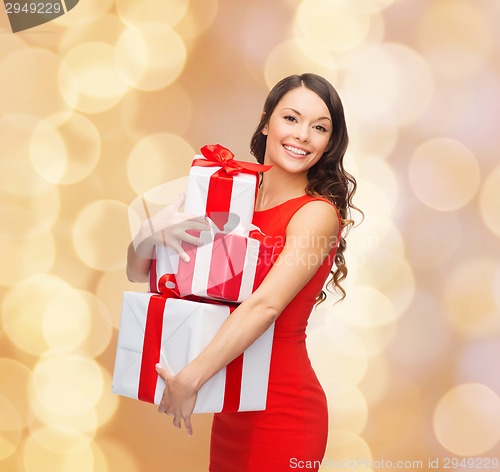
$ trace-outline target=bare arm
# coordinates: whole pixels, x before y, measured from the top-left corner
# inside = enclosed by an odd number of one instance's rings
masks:
[[[203,384],[246,349],[273,323],[288,304],[312,277],[333,248],[338,231],[338,219],[334,208],[326,202],[314,201],[301,208],[293,217],[287,227],[286,242],[281,254],[261,285],[253,294],[234,311],[205,350],[176,376],[171,376],[162,368],[159,372],[168,382],[159,410],[174,415],[174,425],[180,426],[180,419],[184,418],[189,434],[191,430],[190,418],[196,397],[196,393]],[[195,393],[190,398],[188,392]]]
[[[126,273],[128,280],[132,282],[143,283],[148,281],[148,276],[151,264],[151,260],[153,256],[153,245],[151,244],[149,248],[144,248],[140,251],[135,249],[133,241],[128,245]],[[143,257],[137,253],[145,255]],[[149,257],[144,257],[148,254],[149,252]]]

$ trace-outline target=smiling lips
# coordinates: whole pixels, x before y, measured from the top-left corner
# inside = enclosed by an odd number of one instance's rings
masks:
[[[284,144],[283,146],[285,150],[289,151],[292,154],[298,157],[302,157],[306,156],[310,154],[310,152],[303,149],[299,148],[289,145]]]

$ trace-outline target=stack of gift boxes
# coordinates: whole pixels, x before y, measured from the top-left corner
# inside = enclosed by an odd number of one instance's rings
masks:
[[[273,248],[265,244],[261,233],[251,224],[260,172],[266,171],[269,167],[234,160],[231,152],[219,145],[210,145],[201,148],[202,156],[196,156],[191,167],[184,211],[194,215],[205,215],[212,221],[212,230],[193,233],[203,241],[202,245],[196,246],[183,242],[182,246],[190,258],[189,262],[184,261],[169,247],[157,245],[150,272],[149,293],[124,292],[113,381],[113,392],[125,396],[156,404],[160,402],[165,385],[154,369],[158,362],[175,375],[190,362],[209,344],[228,317],[260,284],[270,268]],[[194,412],[247,411],[265,409],[271,352],[274,329],[274,324],[240,355],[203,385],[198,394]]]

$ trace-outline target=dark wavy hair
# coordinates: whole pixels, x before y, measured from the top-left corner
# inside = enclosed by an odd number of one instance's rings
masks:
[[[305,87],[315,92],[324,102],[327,106],[332,120],[332,133],[326,150],[320,160],[307,171],[308,183],[306,189],[306,193],[312,196],[321,196],[332,202],[338,210],[341,218],[341,235],[334,261],[336,268],[326,286],[328,288],[334,285],[335,290],[341,294],[341,299],[345,299],[346,293],[340,282],[346,278],[348,270],[345,263],[344,252],[346,248],[345,236],[353,222],[351,218],[351,210],[355,209],[362,212],[351,202],[357,186],[355,178],[346,171],[343,166],[343,160],[348,144],[348,135],[343,106],[338,94],[332,85],[323,77],[310,73],[299,75],[293,75],[285,78],[278,82],[270,92],[265,102],[262,117],[251,139],[250,148],[252,153],[259,163],[263,164],[266,147],[267,136],[262,133],[278,103],[288,91],[301,87]],[[326,293],[322,290],[316,300],[318,304],[323,302],[326,298]]]

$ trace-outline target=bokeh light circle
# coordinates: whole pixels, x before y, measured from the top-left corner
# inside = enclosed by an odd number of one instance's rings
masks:
[[[368,286],[384,295],[382,297],[390,300],[398,317],[402,315],[409,306],[415,295],[416,284],[415,275],[408,261],[404,255],[396,253],[388,248],[381,245],[377,247],[375,245],[377,240],[376,237],[372,247],[376,247],[376,250],[366,251],[357,271],[357,285]],[[380,316],[380,320],[393,318],[389,311],[386,316]],[[349,317],[347,311],[344,311],[347,323]],[[374,314],[368,316],[377,316]],[[363,305],[362,301],[359,302]]]
[[[380,158],[387,158],[395,148],[398,140],[399,132],[396,118],[384,100],[377,96],[372,94],[366,93],[362,90],[357,90],[354,94],[352,90],[339,90],[343,102],[349,131],[349,146],[348,151],[351,155],[358,156],[376,156]]]
[[[34,168],[48,181],[59,184],[72,184],[82,180],[93,171],[99,160],[101,148],[101,140],[98,130],[90,120],[80,114],[58,113],[47,117],[37,124],[32,136],[30,144],[30,158]]]
[[[493,31],[487,13],[476,3],[472,2],[449,0],[442,0],[429,5],[418,24],[418,38],[419,48],[426,55],[434,70],[446,77],[454,79],[473,73],[485,63],[494,43]]]
[[[322,328],[316,328],[308,331],[307,340],[307,348],[311,362],[320,381],[343,380],[355,385],[359,384],[366,372],[367,364],[367,359],[341,350],[333,344],[327,332]]]
[[[404,370],[411,371],[415,378],[421,377],[426,379],[434,370],[438,371],[442,367],[437,360],[444,358],[451,347],[452,337],[447,323],[443,316],[437,316],[440,311],[440,299],[430,292],[421,289],[416,292],[414,300],[403,317],[398,321],[397,332],[394,338],[388,347],[389,357],[393,364],[401,365]]]
[[[109,44],[97,41],[89,41],[76,46],[66,53],[62,61],[58,76],[59,87],[63,96],[70,106],[79,111],[89,113],[99,113],[113,108],[123,97],[128,89],[128,85],[123,81],[115,67],[114,60],[115,49]]]
[[[457,386],[449,390],[440,400],[436,406],[433,418],[434,429],[438,440],[445,448],[454,453],[465,457],[486,453],[496,445],[500,439],[500,429],[498,425],[500,421],[500,397],[490,389],[482,384],[471,383]]]
[[[0,461],[2,461],[13,455],[16,451],[21,441],[23,426],[19,413],[15,407],[9,399],[2,395],[0,390]]]
[[[191,163],[195,155],[194,149],[183,139],[179,136],[167,133],[159,133],[147,136],[138,141],[130,153],[127,164],[127,173],[130,184],[139,195],[168,181],[173,180],[188,175]],[[154,172],[150,171],[154,168]]]
[[[443,289],[443,305],[445,318],[455,330],[465,336],[472,338],[488,337],[500,334],[500,319],[494,293],[498,290],[497,281],[497,272],[500,260],[489,257],[462,259],[459,266],[447,274]]]
[[[496,235],[500,237],[500,167],[497,167],[487,176],[481,189],[480,194],[479,207],[481,216],[488,229]]]
[[[418,147],[413,154],[409,169],[410,182],[413,190],[420,200],[433,209],[444,211],[453,211],[466,205],[475,195],[478,190],[480,181],[480,172],[478,163],[475,156],[468,148],[458,141],[447,138],[437,138],[425,142]]]
[[[365,328],[375,328],[396,322],[397,314],[394,306],[386,295],[373,287],[360,285],[350,289],[350,296],[343,301],[342,305],[339,305],[331,315],[342,320],[344,323],[358,327]]]
[[[9,289],[3,300],[2,307],[2,322],[6,335],[15,346],[33,355],[39,355],[48,348],[42,329],[45,311],[53,299],[65,291],[72,290],[71,286],[63,280],[55,276],[47,274],[41,274],[26,279]]]
[[[48,470],[56,472],[92,472],[94,469],[94,458],[93,451],[90,445],[79,449],[66,451],[53,452],[43,447],[33,436],[29,436],[23,445],[22,456],[22,464],[24,472],[45,472]]]
[[[112,472],[116,471],[125,472],[142,472],[143,468],[143,462],[138,459],[136,455],[132,454],[132,449],[123,442],[113,439],[108,436],[100,439],[92,444],[99,452],[97,456],[104,460],[107,467],[103,472]]]
[[[119,18],[127,25],[135,25],[149,21],[153,18],[158,22],[166,25],[172,27],[179,23],[186,14],[189,6],[189,0],[143,0],[140,2],[133,0],[116,0],[116,7]]]
[[[46,352],[38,361],[33,369],[31,394],[36,397],[38,402],[49,411],[62,416],[77,416],[93,410],[102,395],[104,384],[100,367],[94,360],[76,352],[61,350],[52,350]]]
[[[115,200],[105,199],[91,202],[78,213],[72,231],[73,244],[78,255],[85,264],[97,270],[117,270],[125,267],[127,246],[131,239],[128,226],[127,206],[122,202]]]
[[[30,404],[34,418],[45,426],[52,427],[55,425],[64,430],[83,434],[88,437],[94,438],[100,423],[98,418],[97,409],[93,408],[79,414],[73,414],[69,417],[65,411],[54,411],[51,404],[45,405],[43,396],[42,399],[35,395],[31,394],[30,399]],[[38,426],[38,422],[34,424]]]
[[[21,240],[0,237],[0,259],[2,263],[0,266],[0,285],[11,286],[29,277],[42,273],[48,272],[55,262],[56,250],[56,246],[55,239],[51,231],[39,235]],[[0,220],[5,221],[4,217],[5,213],[0,210]],[[16,217],[21,216],[17,212]]]
[[[54,453],[61,453],[62,450],[67,453],[77,451],[87,447],[92,441],[92,437],[86,435],[72,429],[54,424],[49,426],[45,425],[34,428],[31,432],[31,437],[43,448]]]
[[[47,305],[42,323],[42,332],[49,348],[61,347],[74,348],[79,347],[89,334],[91,318],[90,309],[80,291],[74,290],[67,290],[54,297],[48,305]]]
[[[324,48],[309,40],[299,38],[284,41],[275,46],[269,54],[265,63],[264,74],[266,83],[269,89],[270,89],[279,81],[285,77],[294,74],[298,74],[309,72],[315,73],[323,76],[331,82],[335,83],[337,76],[337,67],[335,61],[329,52]]]
[[[370,29],[370,15],[364,14],[354,13],[343,8],[336,2],[332,2],[328,0],[303,0],[300,5],[296,13],[296,22],[301,33],[308,39],[332,51],[338,51],[347,50],[354,47],[363,41]]]
[[[441,267],[446,263],[452,261],[453,256],[458,256],[459,249],[464,239],[465,231],[457,212],[441,212],[418,203],[418,206],[408,206],[407,219],[404,236],[408,256],[413,267],[427,269]]]
[[[377,356],[370,359],[366,374],[359,385],[369,408],[374,407],[386,398],[390,388],[391,377],[392,373],[386,356]]]
[[[322,379],[322,386],[327,397],[329,408],[329,430],[344,430],[359,434],[364,430],[368,417],[368,407],[363,394],[359,388],[344,380],[338,379],[326,380]]]
[[[397,0],[335,0],[335,4],[344,9],[353,13],[366,14],[373,14],[381,11],[393,4]]]
[[[113,322],[111,314],[103,301],[96,294],[85,291],[79,291],[80,294],[89,310],[91,315],[90,322],[90,328],[88,334],[79,347],[81,351],[92,357],[96,357],[103,353],[109,346],[113,335]],[[122,270],[122,274],[125,279],[125,275]],[[117,296],[115,291],[114,296]]]
[[[70,27],[76,27],[87,26],[103,17],[113,5],[113,0],[86,0],[83,2],[79,1],[77,6],[69,11],[65,14],[60,16],[50,22],[54,22],[54,24],[63,26],[67,28]]]
[[[54,53],[41,47],[29,47],[15,50],[0,59],[0,114],[12,114],[28,113],[38,116],[43,116],[68,109],[57,86],[57,74],[61,59]],[[12,91],[19,91],[17,94]]]
[[[2,142],[3,155],[0,161],[0,190],[12,196],[25,197],[36,196],[48,192],[53,185],[41,177],[33,168],[29,158],[29,144],[32,133],[40,119],[32,115],[18,114],[11,114],[0,117],[0,142]]]
[[[478,339],[475,342],[468,344],[459,357],[456,369],[456,378],[461,383],[480,383],[488,387],[500,396],[500,376],[498,375],[498,366],[496,362],[491,362],[491,360],[500,358],[500,336]]]
[[[219,10],[219,4],[218,0],[205,0],[202,2],[194,2],[190,1],[188,10],[179,24],[177,24],[175,29],[181,36],[184,40],[192,40],[198,38],[210,28],[217,17],[217,14]]]
[[[168,87],[159,91],[145,92],[133,89],[128,92],[121,104],[120,117],[124,127],[131,136],[136,140],[153,133],[161,133],[166,132],[183,135],[189,128],[193,112],[193,103],[185,88],[177,83],[173,83]]]
[[[361,90],[367,95],[371,95],[381,100],[392,113],[396,122],[401,126],[408,124],[416,120],[428,107],[434,92],[434,82],[429,65],[418,53],[409,47],[396,43],[383,43],[369,48],[363,55],[362,59],[346,71],[344,87],[349,93],[354,94]]]
[[[26,240],[44,235],[52,228],[60,213],[60,194],[59,189],[54,185],[50,184],[47,189],[36,195],[19,196],[10,194],[0,191],[0,198],[3,204],[0,210],[2,217],[2,225],[0,225],[0,238],[17,243],[25,242]],[[43,179],[35,172],[32,173],[42,181]]]
[[[146,22],[128,28],[121,34],[116,46],[115,55],[116,66],[124,81],[134,88],[147,91],[158,90],[172,84],[179,76],[184,68],[186,60],[186,48],[182,39],[173,29],[158,22]]]
[[[9,382],[3,382],[0,386],[0,396],[9,409],[13,408],[16,412],[12,412],[13,417],[12,422],[6,423],[2,423],[0,427],[0,432],[10,429],[21,429],[27,426],[31,422],[30,407],[28,397],[28,391],[31,374],[31,370],[25,365],[17,360],[6,358],[0,358],[0,378],[5,379],[9,379]]]
[[[123,30],[124,26],[118,17],[110,12],[89,23],[76,24],[64,31],[59,42],[59,52],[64,53],[70,50],[76,46],[82,43],[90,40],[109,44],[114,46],[119,36]]]
[[[339,429],[329,432],[329,440],[327,446],[323,463],[325,468],[331,463],[331,469],[345,472],[371,472],[377,469],[372,469],[371,465],[373,462],[373,454],[366,440],[354,432]]]

